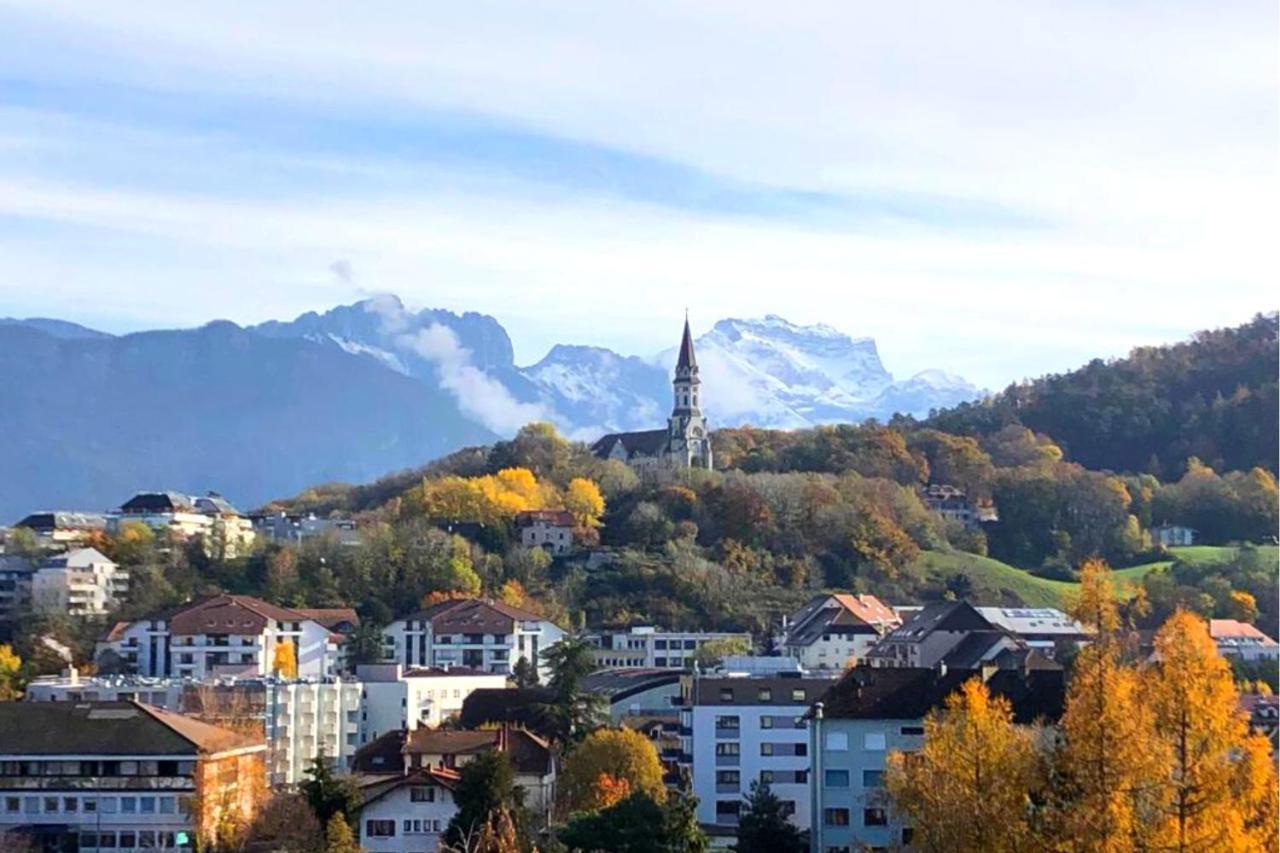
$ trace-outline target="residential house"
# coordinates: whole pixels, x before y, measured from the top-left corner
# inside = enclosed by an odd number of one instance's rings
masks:
[[[888,668],[857,666],[826,692],[809,713],[808,742],[813,758],[811,853],[852,853],[863,850],[911,849],[912,831],[895,820],[882,791],[886,756],[893,751],[912,752],[923,746],[923,719],[929,712],[942,706],[946,698],[970,678],[983,678],[993,694],[1005,697],[1012,703],[1015,722],[1027,724],[1037,721],[1057,722],[1066,699],[1062,668],[1037,655],[1025,669]]]
[[[36,570],[35,563],[25,556],[13,554],[0,554],[0,622],[12,621],[30,606],[31,598],[32,578]]]
[[[1029,646],[1053,658],[1056,649],[1067,647],[1079,647],[1091,641],[1092,631],[1060,610],[1052,608],[1023,608],[975,607],[979,614],[994,626],[1020,639]]]
[[[1248,662],[1280,660],[1280,644],[1252,624],[1232,619],[1210,619],[1210,633],[1221,655],[1229,659],[1237,659]]]
[[[753,640],[749,633],[693,632],[664,631],[651,626],[636,626],[623,631],[606,631],[595,634],[588,638],[598,647],[593,653],[597,665],[606,668],[652,668],[678,670],[692,669],[698,649],[709,642],[724,640],[737,641],[750,650]]]
[[[809,741],[803,717],[810,705],[832,685],[831,678],[807,678],[788,675],[694,675],[683,677],[680,728],[683,767],[691,776],[693,793],[698,799],[697,816],[700,823],[721,834],[730,833],[736,825],[752,781],[768,782],[793,823],[802,830],[809,828]]]
[[[1280,697],[1273,694],[1246,693],[1240,696],[1240,708],[1248,717],[1251,731],[1264,735],[1270,742],[1274,754],[1280,734]]]
[[[776,643],[784,654],[795,657],[806,670],[843,670],[860,660],[886,634],[902,624],[896,612],[874,596],[866,594],[828,593],[815,596],[784,622],[782,635]]]
[[[0,836],[29,840],[37,849],[119,853],[138,850],[193,850],[199,839],[209,839],[224,814],[252,821],[265,787],[262,741],[136,702],[84,703],[0,703]]]
[[[1173,524],[1161,524],[1150,529],[1152,544],[1167,547],[1187,547],[1195,544],[1197,531],[1189,527]]]
[[[515,519],[515,525],[519,533],[521,545],[526,548],[542,548],[554,555],[566,554],[573,550],[575,521],[572,514],[563,510],[536,510],[518,513]]]
[[[14,526],[23,527],[35,532],[43,544],[61,547],[82,543],[95,533],[105,532],[108,527],[108,516],[102,513],[62,510],[32,512]]]
[[[987,620],[974,607],[963,601],[945,601],[927,605],[899,627],[884,636],[865,656],[866,663],[878,667],[931,668],[941,663],[957,669],[972,668],[993,660],[1003,652],[1026,652],[1027,644]]]
[[[50,556],[44,559],[31,579],[31,598],[33,607],[40,612],[76,616],[105,614],[123,600],[128,588],[129,574],[95,548],[85,547]]]
[[[133,621],[117,623],[97,646],[98,663],[147,676],[174,676],[201,679],[219,675],[264,676],[275,671],[279,645],[292,644],[298,678],[321,678],[341,669],[343,637],[327,628],[321,620],[335,621],[332,610],[313,611],[280,607],[252,597],[222,594]],[[357,621],[353,611],[344,611],[348,614],[337,621],[352,623]]]
[[[977,529],[980,524],[997,520],[997,515],[994,505],[989,501],[972,501],[963,489],[947,484],[932,484],[921,490],[920,499],[926,508],[938,514],[945,520],[957,523],[967,529]]]
[[[554,802],[558,768],[556,755],[548,741],[520,727],[503,725],[496,728],[476,731],[420,728],[412,731],[389,731],[358,750],[353,766],[357,784],[363,788],[391,776],[404,776],[418,771],[439,770],[458,772],[479,755],[495,750],[505,753],[511,760],[515,773],[515,784],[524,792],[524,804],[544,820],[549,819]]]
[[[467,697],[479,689],[506,689],[507,675],[458,667],[444,668],[406,668],[399,664],[360,665],[356,670],[364,691],[361,718],[361,743],[367,743],[390,731],[413,730],[423,726],[434,728],[458,716]]]
[[[536,663],[544,679],[548,676],[543,659],[546,651],[565,636],[563,629],[539,615],[498,601],[482,599],[455,599],[441,602],[391,623],[384,631],[384,663],[400,663],[405,667],[460,667],[492,673],[510,674],[519,659]]]
[[[456,770],[428,768],[412,770],[404,774],[365,779],[360,791],[362,803],[357,829],[361,849],[373,853],[432,853],[440,849],[442,838],[457,810],[453,794],[460,777]]]

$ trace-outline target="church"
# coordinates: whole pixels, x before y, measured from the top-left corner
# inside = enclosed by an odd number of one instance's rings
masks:
[[[700,382],[691,331],[686,317],[673,383],[673,409],[665,429],[608,434],[592,445],[592,452],[601,459],[617,459],[639,470],[651,470],[661,468],[712,468],[712,450],[708,429],[700,408]]]

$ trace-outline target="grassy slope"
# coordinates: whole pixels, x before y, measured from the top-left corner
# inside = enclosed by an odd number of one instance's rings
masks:
[[[1065,596],[1074,593],[1078,584],[1037,577],[1023,570],[996,560],[960,552],[923,552],[919,564],[926,574],[940,579],[958,573],[967,574],[973,586],[973,601],[982,604],[1010,603],[1014,596],[1028,606],[1061,607]],[[1195,546],[1171,549],[1174,555],[1185,561],[1198,563],[1221,562],[1230,558],[1234,549],[1228,547]],[[1169,565],[1167,560],[1122,569],[1115,572],[1116,578],[1130,585],[1137,584],[1143,575],[1155,569]],[[1280,556],[1275,545],[1258,548],[1267,560],[1275,561]]]

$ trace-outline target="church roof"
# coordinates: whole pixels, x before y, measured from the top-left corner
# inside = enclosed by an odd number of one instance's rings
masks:
[[[591,448],[592,452],[599,457],[607,458],[616,442],[621,442],[629,457],[637,455],[646,456],[657,456],[665,449],[668,438],[667,429],[658,429],[645,431],[608,434],[596,441]]]
[[[676,370],[687,369],[696,369],[697,365],[694,350],[693,341],[687,317],[686,317]]]

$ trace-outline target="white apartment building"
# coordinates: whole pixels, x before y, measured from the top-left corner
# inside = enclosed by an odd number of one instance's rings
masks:
[[[112,609],[127,594],[129,574],[96,549],[91,547],[78,549],[46,558],[31,577],[31,598],[33,607],[40,612],[78,616],[103,614]]]
[[[200,537],[204,540],[206,552],[232,557],[245,552],[252,546],[255,536],[253,522],[217,493],[211,492],[201,498],[170,491],[139,492],[123,504],[118,511],[109,517],[109,531],[116,532],[123,523],[131,521],[143,523],[159,534],[169,534],[181,539]]]
[[[624,631],[602,632],[590,638],[599,647],[594,653],[596,665],[605,668],[651,668],[681,670],[692,669],[697,651],[706,643],[717,640],[739,640],[750,650],[753,638],[747,633],[686,632],[666,631],[650,626],[636,626]]]
[[[314,611],[282,608],[252,597],[223,594],[134,622],[118,623],[96,647],[100,667],[109,662],[140,675],[188,677],[199,680],[223,675],[244,677],[263,676],[273,673],[280,644],[292,644],[299,678],[324,678],[341,667],[341,639],[325,625],[334,623],[336,610]],[[352,612],[339,619],[347,625],[359,621]]]
[[[684,706],[680,712],[682,763],[691,770],[693,794],[698,798],[697,817],[701,824],[726,831],[737,825],[744,798],[753,780],[767,782],[786,808],[794,825],[805,831],[810,825],[809,767],[809,737],[803,717],[810,705],[832,685],[832,679],[782,676],[706,676],[687,676],[682,685]]]
[[[785,621],[777,644],[788,655],[798,660],[804,669],[842,671],[862,659],[883,636],[901,625],[901,620],[896,612],[874,596],[867,594],[828,593],[815,596]]]
[[[497,601],[478,599],[458,599],[441,602],[388,625],[384,632],[384,663],[401,663],[406,668],[462,668],[506,675],[511,673],[517,661],[522,659],[536,663],[543,678],[548,677],[542,658],[547,649],[565,637],[565,631],[542,616]]]
[[[368,742],[389,731],[402,730],[412,731],[421,726],[436,728],[446,721],[459,715],[466,698],[476,689],[504,689],[507,685],[507,676],[460,668],[438,668],[406,669],[399,664],[359,665],[356,675],[362,685],[361,744]]]

